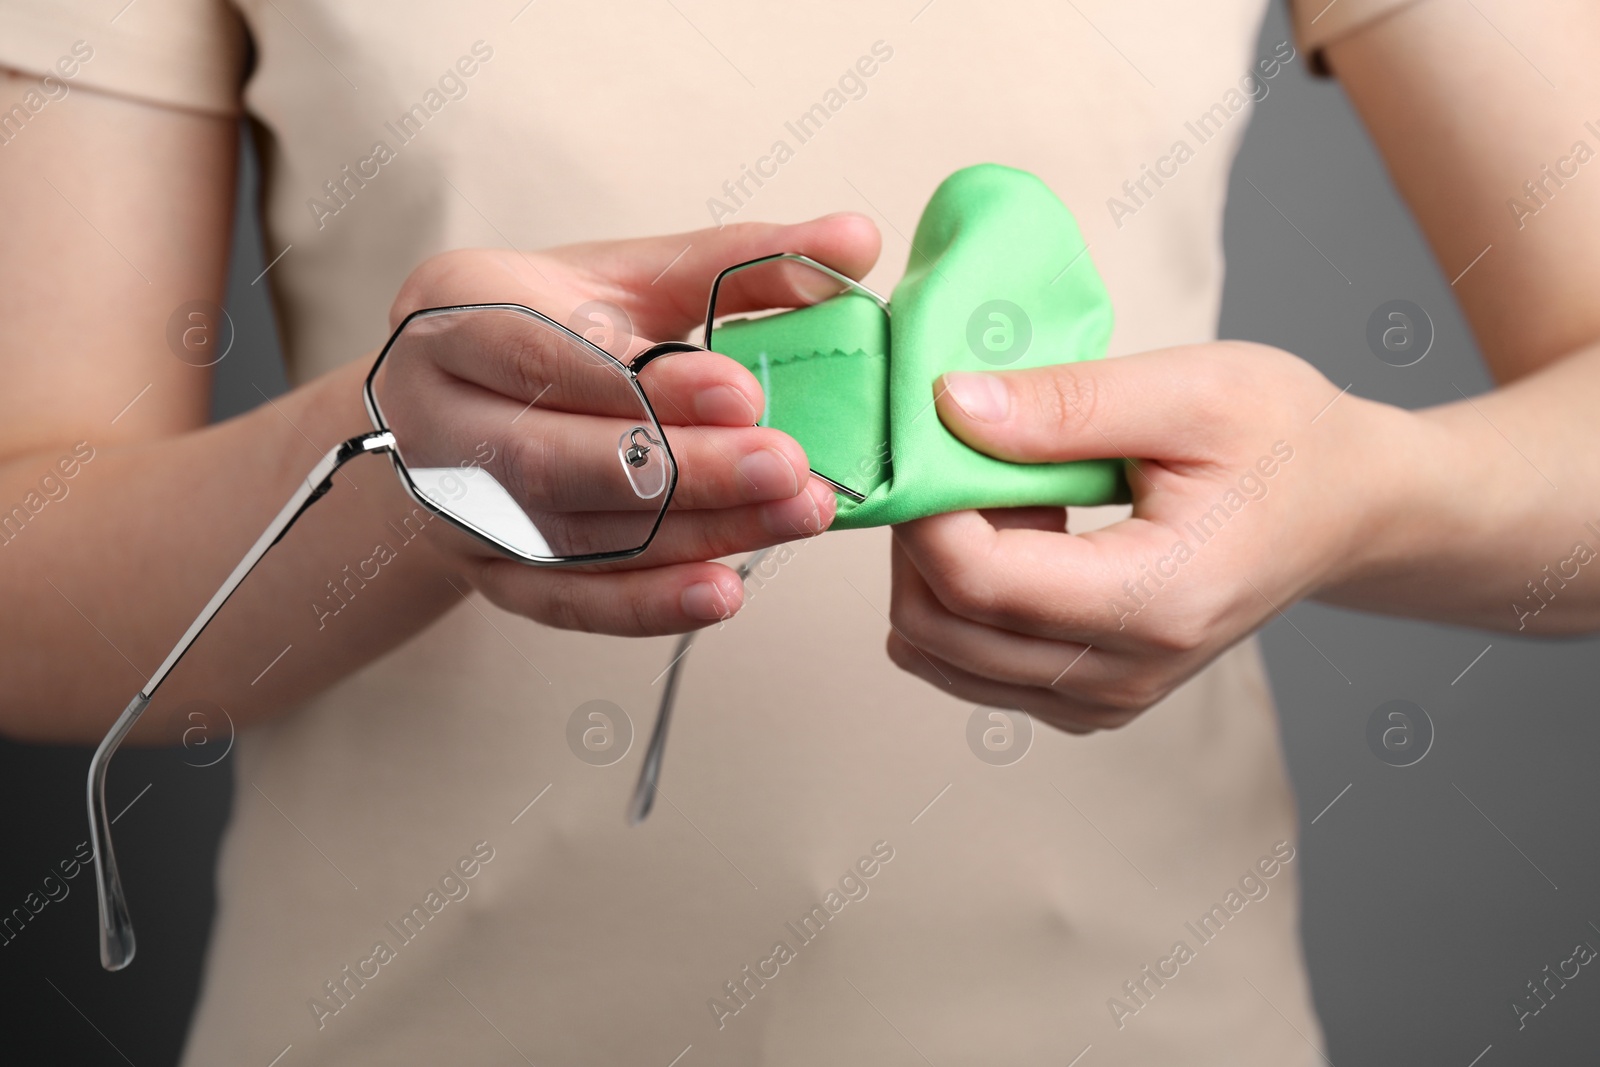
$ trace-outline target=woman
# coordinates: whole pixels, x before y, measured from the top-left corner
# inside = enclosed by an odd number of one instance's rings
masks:
[[[833,3],[767,11],[734,4],[352,6],[147,0],[115,12],[87,4],[15,5],[0,15],[6,98],[25,101],[0,174],[11,215],[3,256],[6,499],[20,496],[80,441],[94,450],[67,498],[37,513],[8,547],[5,730],[19,739],[94,741],[321,452],[366,426],[358,388],[388,330],[410,309],[462,302],[516,301],[563,321],[595,299],[624,309],[635,347],[689,331],[716,269],[770,251],[802,251],[850,275],[893,282],[918,208],[945,173],[991,157],[1040,174],[1075,211],[1119,314],[1113,355],[1105,366],[929,384],[941,419],[972,445],[1018,461],[1127,454],[1136,518],[1090,537],[1066,538],[1060,513],[964,514],[804,543],[738,618],[696,651],[658,815],[633,831],[620,818],[633,760],[597,770],[562,743],[571,716],[597,698],[647,718],[668,644],[621,640],[700,627],[741,608],[740,584],[715,558],[820,528],[833,512],[792,441],[749,428],[760,385],[722,359],[691,356],[662,388],[682,440],[701,440],[659,551],[607,573],[536,570],[420,537],[330,606],[328,593],[411,508],[381,463],[355,464],[245,586],[170,683],[165,700],[215,700],[239,721],[236,806],[219,870],[219,910],[187,1061],[430,1062],[434,1060],[712,1063],[1068,1061],[1092,1044],[1095,1063],[1316,1061],[1317,1033],[1296,938],[1294,818],[1252,630],[1297,597],[1506,626],[1505,594],[1566,546],[1597,477],[1570,438],[1595,387],[1586,190],[1562,192],[1568,223],[1509,234],[1504,199],[1527,167],[1580,134],[1579,93],[1552,94],[1470,13],[1436,2],[1349,0],[1297,10],[1300,49],[1250,54],[1262,2],[961,9],[941,3],[884,11]],[[1286,353],[1215,344],[1222,193],[1249,97],[1290,64],[1327,61],[1350,91],[1446,266],[1505,390],[1467,404],[1412,416],[1347,397]],[[263,159],[269,271],[294,390],[238,420],[206,427],[207,377],[168,348],[173,313],[222,293],[237,115],[246,114]],[[1041,729],[1029,759],[995,768],[965,742],[974,701],[1026,708],[1067,731],[1116,726],[1160,700],[1141,723],[1087,740]],[[1587,9],[1526,23],[1577,82]],[[1538,614],[1537,626],[1591,627],[1596,601],[1575,588]],[[1228,515],[1180,561],[1174,543],[1219,500]],[[1159,185],[1145,177],[1182,139],[1192,149]]]

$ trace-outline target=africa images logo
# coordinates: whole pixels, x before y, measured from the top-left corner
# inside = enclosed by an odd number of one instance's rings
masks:
[[[793,119],[784,123],[785,136],[776,137],[766,153],[758,157],[753,164],[741,164],[738,175],[725,181],[721,189],[722,197],[712,196],[707,199],[706,206],[712,222],[720,228],[748,204],[756,191],[778,175],[780,168],[795,158],[798,149],[817,136],[828,122],[851,102],[863,100],[869,91],[869,81],[895,54],[893,46],[881,39],[872,44],[869,54],[861,55],[817,100]]]
[[[1183,968],[1198,958],[1199,951],[1222,934],[1249,904],[1264,901],[1270,893],[1270,881],[1297,857],[1295,847],[1285,840],[1274,843],[1270,854],[1262,856],[1239,877],[1236,886],[1230,886],[1220,902],[1215,902],[1194,921],[1184,923],[1185,930],[1196,941],[1192,948],[1186,939],[1176,940],[1168,954],[1142,967],[1137,976],[1123,983],[1122,996],[1108,997],[1107,1008],[1118,1030],[1125,1028],[1128,1019],[1141,1013],[1167,984],[1180,976]]]
[[[391,946],[388,938],[375,941],[369,955],[342,969],[335,977],[324,981],[322,994],[308,998],[307,1004],[315,1019],[319,1031],[325,1027],[328,1019],[342,1012],[367,985],[378,978],[386,967],[398,958],[401,950],[422,934],[429,924],[451,903],[464,901],[471,892],[470,883],[497,854],[487,840],[474,843],[470,854],[462,856],[439,877],[435,886],[430,886],[423,898],[396,919],[385,922],[382,927],[395,943]]]
[[[494,55],[494,49],[481,39],[471,44],[470,55],[463,55],[423,92],[421,98],[384,127],[394,139],[394,146],[382,137],[375,140],[368,155],[358,160],[353,167],[345,164],[335,177],[323,183],[324,200],[314,196],[307,198],[306,205],[319,231],[326,226],[327,219],[340,213],[368,183],[379,176],[382,168],[398,158],[399,150],[412,142],[434,116],[441,112],[449,102],[464,99],[469,93],[469,81]]]
[[[870,883],[895,856],[895,850],[886,840],[879,840],[872,845],[869,855],[863,855],[841,875],[836,888],[830,888],[819,903],[814,905],[796,921],[785,922],[784,928],[795,944],[783,939],[776,940],[769,954],[752,966],[747,963],[734,978],[724,983],[725,999],[713,996],[707,999],[707,1005],[719,1031],[725,1028],[728,1020],[749,1007],[755,996],[782,973],[782,969],[798,958],[799,951],[818,937],[826,926],[843,911],[849,903],[864,900],[870,891]]]

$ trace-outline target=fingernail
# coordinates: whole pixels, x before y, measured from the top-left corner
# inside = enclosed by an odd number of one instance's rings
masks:
[[[700,620],[713,621],[725,618],[732,614],[728,601],[718,584],[710,582],[702,582],[687,587],[681,595],[681,606],[685,614],[692,618]]]
[[[837,516],[837,500],[833,488],[813,478],[808,484],[808,493],[817,505],[809,524],[804,528],[809,535],[818,535],[825,531]]]
[[[953,372],[944,375],[942,380],[946,392],[960,409],[971,418],[978,421],[993,422],[1001,421],[1008,417],[1011,403],[1009,390],[1001,379],[990,374]]]
[[[742,391],[728,385],[719,385],[699,391],[694,398],[695,416],[700,423],[735,426],[754,425],[760,416]]]
[[[747,455],[737,462],[737,470],[740,477],[740,489],[750,501],[785,500],[799,493],[800,483],[795,469],[785,457],[770,449],[763,448]]]

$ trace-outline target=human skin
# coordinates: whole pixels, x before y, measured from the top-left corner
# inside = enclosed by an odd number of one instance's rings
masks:
[[[165,341],[168,315],[183,302],[223,297],[235,180],[236,122],[80,90],[30,124],[0,165],[0,201],[9,206],[0,246],[0,503],[22,502],[80,441],[94,452],[69,481],[67,496],[48,504],[0,549],[0,732],[12,738],[55,743],[97,741],[325,451],[370,428],[360,389],[375,353],[351,353],[351,362],[237,418],[207,426],[211,375],[177,360]],[[345,567],[366,558],[412,508],[386,458],[357,459],[248,579],[162,688],[165,700],[205,699],[223,705],[240,727],[280,713],[408,639],[476,589],[502,608],[557,626],[629,635],[669,634],[701,627],[739,610],[743,586],[717,558],[821,531],[833,518],[834,497],[806,473],[804,450],[782,433],[752,426],[764,403],[756,379],[732,361],[707,353],[670,356],[650,365],[644,382],[679,454],[680,478],[672,506],[651,549],[629,563],[582,570],[531,567],[493,554],[440,524],[406,548],[328,625],[313,608]],[[859,277],[876,261],[880,236],[862,215],[840,214],[790,226],[742,224],[686,235],[581,245],[528,254],[482,249],[446,253],[418,265],[395,299],[390,325],[419,307],[500,301],[525,304],[563,321],[586,300],[620,305],[635,326],[629,354],[696,327],[713,273],[731,263],[778,251],[801,251]],[[467,423],[524,398],[508,383],[440,414]],[[0,98],[20,97],[34,79],[0,71]],[[686,243],[693,250],[653,284]],[[263,671],[281,652],[289,669]]]
[[[1593,72],[1600,49],[1600,7],[1551,1],[1519,9],[1517,44],[1562,86],[1554,91],[1471,6],[1426,1],[1370,25],[1330,47],[1327,58],[1365,123],[1448,278],[1494,247],[1453,285],[1498,388],[1485,395],[1414,412],[1349,395],[1290,352],[1233,341],[1192,345],[1102,362],[1011,372],[946,375],[932,387],[943,424],[979,451],[1022,463],[1128,456],[1133,517],[1081,535],[1067,534],[1062,509],[946,514],[906,524],[894,532],[890,657],[900,667],[969,702],[1022,709],[1072,733],[1121,726],[1302,597],[1392,615],[1534,634],[1579,634],[1600,629],[1600,581],[1545,585],[1546,568],[1570,559],[1600,513],[1600,453],[1592,440],[1600,381],[1600,181],[1571,180],[1538,219],[1521,226],[1505,205],[1540,164],[1567,153],[1600,103]],[[1202,542],[1191,527],[1253,471],[1264,488]],[[1257,466],[1281,442],[1293,455],[1266,478]],[[1548,602],[1536,615],[1513,607],[1529,601],[1532,580]],[[1182,539],[1193,553],[1180,563],[1171,550]]]

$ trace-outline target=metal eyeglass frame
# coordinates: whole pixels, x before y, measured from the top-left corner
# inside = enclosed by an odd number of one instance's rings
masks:
[[[649,363],[664,355],[707,350],[686,342],[660,342],[625,364],[585,338],[534,309],[508,302],[444,306],[414,311],[399,324],[382,349],[363,385],[363,400],[375,430],[353,437],[330,450],[317,464],[203,608],[155,672],[124,709],[100,743],[91,759],[87,782],[87,805],[93,843],[98,904],[100,958],[104,969],[117,972],[133,962],[136,941],[110,834],[111,821],[106,801],[106,781],[110,760],[147,708],[158,689],[250,573],[308,509],[331,489],[334,475],[349,461],[363,455],[388,454],[408,495],[421,506],[502,552],[533,565],[584,565],[636,558],[648,549],[660,527],[677,485],[677,465],[663,429],[660,445],[666,456],[669,476],[656,519],[643,543],[636,548],[557,559],[532,556],[455,516],[426,497],[415,484],[400,457],[395,436],[386,424],[374,396],[374,382],[390,351],[411,322],[427,316],[456,312],[498,309],[526,314],[568,336],[594,357],[621,370],[656,427],[661,425],[638,376]],[[693,633],[683,636],[669,673],[658,717],[630,811],[631,822],[640,822],[651,810],[682,663],[693,640]],[[852,279],[808,257],[785,252],[732,266],[718,274],[711,290],[704,340],[709,344],[712,331],[711,314],[721,282],[731,274],[763,263],[787,259],[807,264],[872,299],[887,312],[887,301]],[[738,569],[741,581],[766,551],[753,555]],[[860,496],[824,476],[817,476],[852,497]]]
[[[557,559],[532,556],[459,518],[426,497],[414,483],[397,450],[397,439],[385,422],[374,394],[374,381],[395,343],[413,321],[430,316],[463,311],[502,310],[525,314],[566,335],[595,358],[621,371],[656,427],[660,423],[637,377],[646,365],[663,355],[702,350],[683,341],[656,344],[625,364],[596,345],[534,309],[515,304],[499,303],[429,308],[410,313],[389,338],[364,383],[363,397],[375,430],[351,438],[329,451],[317,464],[204,607],[164,661],[125,708],[93,754],[88,775],[87,794],[99,904],[101,964],[108,971],[124,969],[134,958],[136,943],[110,835],[110,819],[106,801],[106,776],[111,758],[147,708],[157,690],[249,574],[307,510],[331,488],[335,473],[357,456],[388,453],[409,496],[426,509],[499,550],[533,565],[583,565],[633,558],[646,551],[658,531],[677,484],[677,465],[663,431],[660,445],[666,456],[668,478],[656,520],[644,542],[636,548]]]

